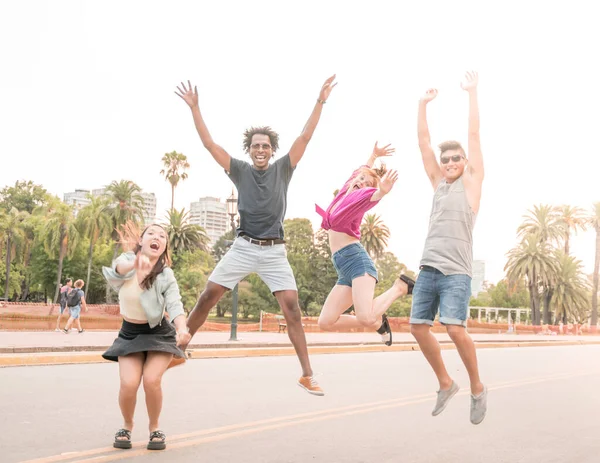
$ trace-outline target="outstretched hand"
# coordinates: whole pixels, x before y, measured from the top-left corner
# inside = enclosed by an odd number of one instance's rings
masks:
[[[152,269],[152,265],[150,262],[149,258],[140,251],[136,255],[134,263],[134,267],[137,273],[146,276]]]
[[[336,76],[334,73],[334,75],[327,79],[323,85],[320,92],[319,96],[319,100],[323,101],[323,102],[327,101],[328,98],[331,93],[332,89],[337,85],[337,82],[332,85],[332,83]]]
[[[464,79],[461,83],[461,87],[462,89],[467,91],[471,91],[476,89],[478,84],[478,73],[475,71],[467,71]]]
[[[376,142],[373,149],[373,155],[371,155],[375,158],[391,156],[395,151],[395,148],[388,148],[392,145],[390,144],[389,144],[383,147],[378,147],[378,142]]]
[[[395,170],[388,170],[381,180],[379,189],[385,194],[388,194],[391,190],[393,186],[398,179],[398,172]]]
[[[187,103],[190,108],[193,108],[194,106],[198,106],[198,98],[197,87],[192,88],[190,81],[188,79],[188,86],[186,87],[185,83],[181,82],[182,89],[178,85],[176,90],[179,90],[174,92]]]
[[[438,93],[438,89],[430,88],[432,89],[428,89],[425,93],[420,99],[423,103],[428,103],[437,97]]]

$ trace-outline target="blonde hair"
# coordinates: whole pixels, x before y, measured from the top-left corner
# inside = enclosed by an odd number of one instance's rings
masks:
[[[358,169],[357,175],[364,174],[369,176],[373,178],[375,184],[374,187],[377,188],[379,187],[381,178],[384,176],[387,171],[387,168],[383,162],[382,162],[379,168],[371,168],[364,166]]]
[[[84,282],[82,279],[79,279],[75,281],[74,286],[79,289],[83,287],[85,283]]]

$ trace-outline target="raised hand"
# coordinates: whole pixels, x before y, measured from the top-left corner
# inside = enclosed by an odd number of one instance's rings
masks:
[[[181,82],[182,89],[178,85],[176,90],[179,90],[174,92],[187,103],[190,108],[193,108],[194,106],[198,106],[198,98],[197,87],[192,88],[190,81],[188,79],[188,86],[186,87],[185,83]]]
[[[461,83],[461,88],[466,91],[469,91],[476,90],[478,83],[478,73],[474,71],[467,71],[464,79]]]
[[[377,141],[374,146],[373,151],[372,157],[375,158],[391,156],[395,151],[395,148],[388,148],[392,145],[390,144],[389,144],[383,147],[378,147]]]
[[[437,97],[438,91],[437,89],[431,88],[426,91],[424,95],[419,100],[425,103],[428,103]]]
[[[332,83],[336,76],[334,73],[334,75],[327,79],[323,85],[320,92],[319,96],[319,100],[323,102],[327,101],[328,98],[332,90],[337,84],[337,82],[332,85]]]
[[[134,267],[138,273],[144,276],[148,274],[152,269],[152,265],[150,262],[149,258],[140,251],[137,254],[134,263]]]
[[[398,172],[395,170],[388,170],[381,180],[379,188],[384,194],[388,194],[391,190],[393,186],[398,179]]]

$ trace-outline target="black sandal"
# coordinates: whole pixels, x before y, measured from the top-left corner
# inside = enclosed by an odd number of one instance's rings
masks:
[[[399,276],[399,279],[407,284],[408,288],[408,290],[407,295],[411,295],[413,292],[415,281],[403,274]]]
[[[149,441],[147,447],[148,450],[164,450],[166,447],[166,435],[162,431],[158,430],[150,433]],[[157,438],[161,440],[156,441],[152,440]]]
[[[123,428],[119,429],[115,435],[115,440],[113,446],[114,448],[125,449],[132,449],[131,436],[131,431]],[[125,437],[125,439],[121,438]]]
[[[382,323],[381,327],[376,332],[382,335],[382,339],[387,346],[391,346],[392,344],[392,334],[391,327],[390,325],[386,314],[382,314]],[[385,334],[389,335],[388,340],[384,339]]]

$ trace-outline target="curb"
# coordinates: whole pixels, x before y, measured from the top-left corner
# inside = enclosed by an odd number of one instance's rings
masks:
[[[0,354],[0,367],[30,366],[103,363],[112,363],[102,358],[102,351],[59,352],[49,353],[48,352]],[[189,359],[232,358],[253,357],[286,356],[296,355],[293,347],[289,345],[278,346],[260,347],[255,346],[245,347],[211,348],[191,349],[186,351]],[[309,354],[315,355],[324,354],[419,351],[419,346],[415,343],[408,343],[386,346],[382,344],[328,345],[312,345],[308,347]],[[538,341],[476,342],[475,345],[477,349],[540,347],[575,346],[588,345],[600,345],[600,341],[582,341]],[[440,345],[443,350],[452,350],[456,348],[453,343],[449,342]]]

